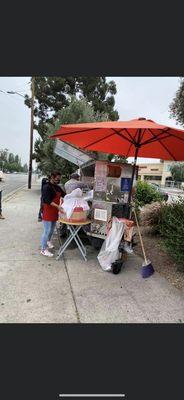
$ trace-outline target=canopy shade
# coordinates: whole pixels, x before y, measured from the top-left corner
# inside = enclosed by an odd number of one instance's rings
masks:
[[[158,124],[151,120],[146,120],[145,117],[128,121],[118,121],[102,122],[75,124],[62,125],[58,131],[49,138],[53,139],[57,138],[65,142],[70,143],[79,148],[90,151],[95,151],[121,155],[127,157],[136,157],[157,158],[167,160],[184,161],[184,130],[172,128],[167,126]]]

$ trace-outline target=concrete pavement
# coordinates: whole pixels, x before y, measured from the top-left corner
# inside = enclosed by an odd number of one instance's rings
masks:
[[[40,238],[42,231],[42,223],[36,221],[39,207],[40,185],[34,184],[31,190],[25,188],[16,193],[11,199],[3,204],[3,213],[7,219],[0,221],[0,323],[19,323],[80,323],[145,323],[170,322],[179,323],[184,322],[184,293],[174,288],[162,277],[157,273],[147,279],[142,279],[140,272],[141,259],[135,255],[130,255],[120,274],[116,275],[102,270],[97,261],[97,253],[91,246],[87,246],[88,252],[88,262],[83,261],[77,248],[67,250],[63,258],[58,261],[44,257],[40,253]],[[57,250],[59,244],[55,234],[54,241]]]

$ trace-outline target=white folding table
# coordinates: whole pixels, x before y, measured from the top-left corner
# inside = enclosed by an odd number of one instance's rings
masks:
[[[56,260],[60,260],[59,259],[72,241],[73,240],[75,240],[76,243],[78,248],[82,255],[85,261],[87,261],[86,253],[86,249],[81,240],[78,234],[79,230],[85,225],[87,225],[91,223],[91,222],[88,218],[86,221],[76,222],[70,222],[65,220],[59,219],[58,222],[59,222],[66,225],[68,230],[69,230],[70,234],[64,243],[60,246]]]

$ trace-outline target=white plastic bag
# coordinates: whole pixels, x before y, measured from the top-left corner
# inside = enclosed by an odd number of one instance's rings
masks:
[[[123,222],[118,220],[118,218],[114,217],[113,217],[112,222],[112,226],[108,234],[108,235],[103,244],[99,254],[97,258],[101,266],[104,271],[108,271],[111,270],[111,264],[119,258],[119,252],[118,248],[124,232],[125,226]]]
[[[68,220],[71,216],[75,207],[80,207],[85,211],[89,210],[89,206],[87,202],[82,197],[82,190],[79,188],[78,188],[74,190],[70,193],[71,194],[65,195],[62,205],[61,205],[67,217]]]
[[[84,197],[84,200],[89,201],[93,199],[93,190],[89,190],[91,191],[88,191]]]
[[[83,194],[82,190],[79,188],[74,189],[70,194],[65,195],[64,199],[67,200],[73,198],[81,198]]]

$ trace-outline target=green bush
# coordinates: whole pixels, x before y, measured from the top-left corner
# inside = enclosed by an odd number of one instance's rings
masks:
[[[136,208],[142,207],[146,204],[150,204],[150,203],[159,201],[163,200],[163,195],[160,193],[153,187],[146,182],[138,181],[136,191]]]
[[[160,202],[154,202],[143,207],[139,215],[141,224],[144,226],[149,226],[151,232],[155,234],[160,234],[163,244],[167,251],[177,262],[181,263],[180,270],[184,271],[184,198],[180,198],[177,202],[170,203]],[[140,193],[144,193],[143,191]]]
[[[181,199],[174,203],[162,204],[161,209],[159,228],[160,233],[163,237],[163,241],[168,252],[178,261],[184,263],[184,199]]]

